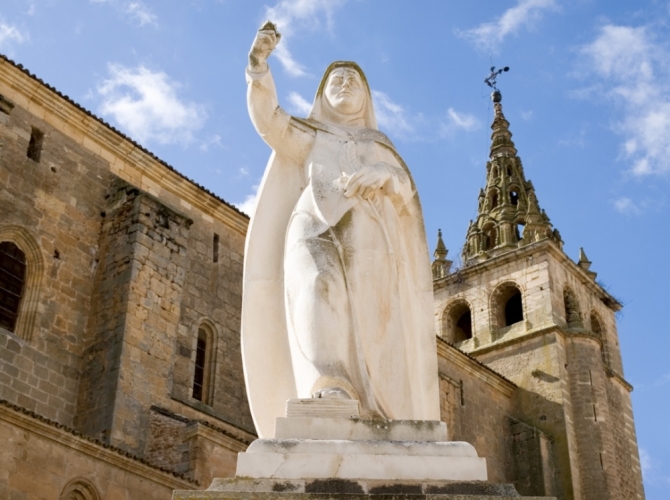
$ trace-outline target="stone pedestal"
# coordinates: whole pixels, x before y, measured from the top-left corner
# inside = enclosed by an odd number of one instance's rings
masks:
[[[235,479],[216,479],[206,492],[176,491],[172,500],[220,499],[297,500],[335,499],[344,500],[399,500],[403,499],[466,500],[518,498],[518,494],[512,485],[487,484],[486,460],[478,456],[473,446],[466,442],[447,442],[446,424],[438,421],[408,421],[366,420],[358,418],[358,402],[331,400],[292,400],[287,403],[287,418],[276,418],[275,438],[255,440],[245,452],[239,454]]]

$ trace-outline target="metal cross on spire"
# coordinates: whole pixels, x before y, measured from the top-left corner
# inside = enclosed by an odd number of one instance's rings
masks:
[[[506,67],[496,70],[495,66],[492,66],[490,69],[491,72],[488,77],[484,79],[484,82],[495,91],[499,91],[496,86],[497,82],[497,78],[501,73],[509,71],[509,67]]]

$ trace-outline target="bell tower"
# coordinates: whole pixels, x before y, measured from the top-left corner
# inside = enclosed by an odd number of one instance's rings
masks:
[[[495,87],[492,96],[494,111],[489,159],[486,165],[486,185],[479,193],[477,218],[470,222],[462,252],[462,266],[456,269],[442,265],[447,252],[440,237],[434,267],[434,287],[438,336],[515,383],[514,412],[509,418],[537,429],[551,438],[544,470],[536,473],[543,485],[530,488],[563,499],[642,499],[644,494],[630,397],[631,385],[624,379],[615,315],[622,305],[595,281],[596,273],[590,270],[591,263],[582,249],[576,262],[564,254],[562,238],[540,206],[533,184],[528,180],[513,141],[509,123],[503,113],[501,93]]]

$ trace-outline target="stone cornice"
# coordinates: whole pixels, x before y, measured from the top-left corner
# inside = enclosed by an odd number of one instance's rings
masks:
[[[459,367],[474,377],[488,384],[508,397],[511,397],[517,388],[516,384],[510,381],[473,357],[438,337],[437,338],[437,354],[449,363]]]
[[[112,172],[133,185],[156,196],[164,189],[183,201],[181,209],[193,207],[241,234],[246,234],[249,218],[233,206],[182,174],[131,139],[73,101],[4,56],[0,55],[0,94],[54,127],[88,150],[108,161]]]
[[[464,280],[473,275],[480,275],[484,272],[511,262],[523,259],[536,252],[545,252],[566,266],[580,281],[586,287],[604,303],[614,311],[619,311],[622,307],[621,303],[598,284],[580,267],[572,260],[554,243],[550,239],[545,239],[526,246],[492,257],[486,260],[460,269],[440,279],[434,281],[434,291]]]
[[[248,445],[223,433],[216,429],[199,422],[196,422],[187,428],[185,434],[186,439],[189,440],[195,437],[201,437],[229,450],[236,453],[243,452],[247,449]]]
[[[84,436],[71,429],[5,401],[0,401],[0,421],[4,422],[83,454],[95,459],[139,476],[145,479],[172,489],[192,489],[198,485],[197,481],[170,471],[156,467],[133,455],[117,448],[102,443],[92,438]]]

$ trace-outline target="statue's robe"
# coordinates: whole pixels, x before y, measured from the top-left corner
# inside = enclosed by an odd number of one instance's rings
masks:
[[[260,437],[274,436],[274,418],[284,416],[286,400],[293,398],[309,398],[315,391],[338,386],[360,401],[362,416],[395,419],[440,420],[436,352],[433,325],[432,279],[420,205],[411,176],[388,138],[376,129],[368,88],[367,127],[337,125],[319,120],[319,113],[313,113],[307,121],[289,116],[278,105],[270,70],[260,75],[248,73],[248,103],[252,121],[260,134],[273,150],[261,184],[257,207],[248,231],[245,254],[242,320],[242,349],[249,402]],[[370,199],[343,196],[347,178],[364,165],[373,165],[387,171],[389,179]],[[316,103],[325,98],[318,92]]]

